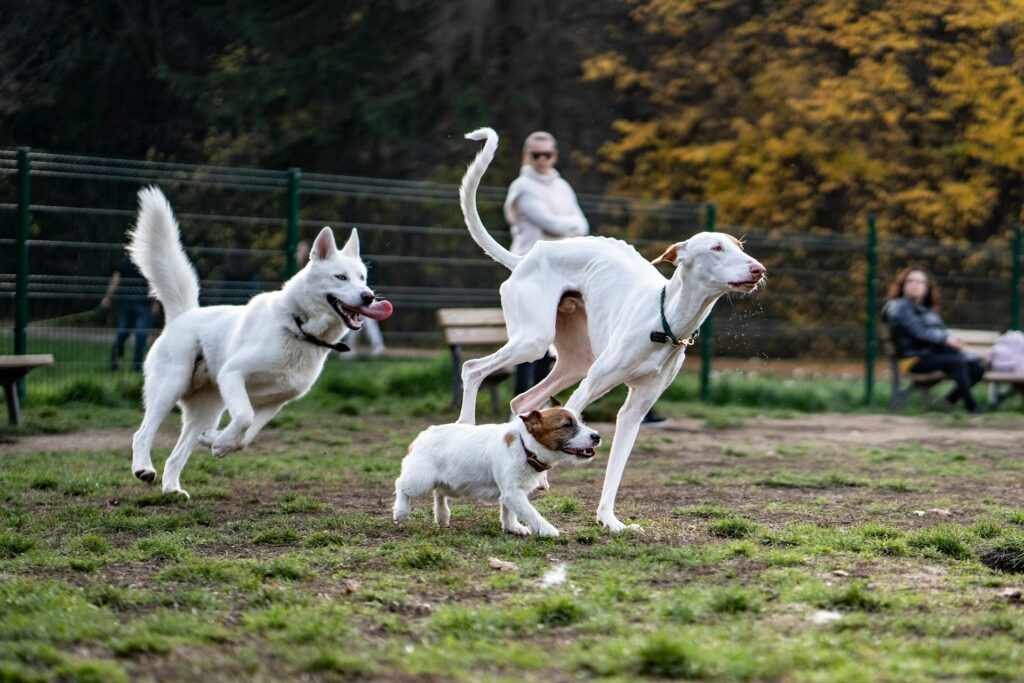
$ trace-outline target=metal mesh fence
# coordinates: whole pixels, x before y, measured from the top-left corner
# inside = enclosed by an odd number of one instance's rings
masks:
[[[139,327],[142,334],[128,337],[121,365],[130,368],[138,339],[150,343],[163,324],[158,314],[149,320],[146,305],[125,303],[143,297],[147,287],[139,278],[125,277],[111,307],[100,306],[114,272],[124,260],[124,236],[135,215],[136,192],[142,185],[157,183],[169,197],[181,224],[183,243],[201,278],[201,304],[243,304],[255,293],[279,288],[288,273],[289,248],[300,239],[309,243],[323,225],[332,225],[340,244],[357,225],[364,259],[370,264],[370,283],[401,312],[382,326],[389,347],[441,347],[434,311],[441,307],[498,306],[498,286],[508,273],[481,252],[465,231],[454,184],[249,169],[34,153],[31,162],[27,353],[54,353],[56,366],[33,373],[33,382],[58,389],[85,373],[110,373],[117,330]],[[746,239],[746,250],[769,268],[769,287],[755,297],[729,297],[720,302],[715,311],[714,348],[716,355],[743,358],[858,359],[866,353],[868,263],[865,236],[719,225],[717,229]],[[877,249],[876,309],[884,302],[886,285],[908,264],[921,264],[933,270],[944,290],[943,314],[949,326],[1002,330],[1010,325],[1013,255],[1009,234],[984,244],[882,236]],[[695,203],[643,200],[584,194],[579,199],[595,234],[624,238],[652,257],[705,226],[704,205]],[[0,340],[9,350],[14,326],[18,179],[16,150],[0,150],[0,297]],[[505,188],[482,187],[478,199],[485,224],[499,241],[509,242],[501,210]],[[289,214],[301,207],[289,234]],[[298,193],[290,191],[289,178],[298,178]]]
[[[142,299],[147,285],[137,277],[123,276],[109,307],[100,306],[115,271],[123,271],[125,231],[134,220],[138,188],[157,183],[170,200],[181,225],[182,241],[201,279],[201,304],[243,304],[255,293],[279,288],[287,275],[290,200],[301,207],[292,240],[310,242],[323,225],[333,225],[339,243],[347,239],[351,226],[359,229],[363,257],[370,267],[370,283],[401,312],[382,325],[388,346],[440,347],[442,337],[435,323],[436,308],[499,305],[497,287],[508,274],[479,250],[464,229],[456,185],[320,174],[300,174],[298,195],[289,193],[289,172],[39,153],[31,153],[27,353],[54,353],[56,365],[32,373],[33,388],[59,390],[89,373],[109,373],[115,361],[124,369],[132,368],[136,345],[151,343],[163,322]],[[628,199],[582,194],[579,200],[598,233],[667,241],[695,232],[700,218],[701,204]],[[18,166],[16,150],[0,150],[0,263],[0,343],[11,350],[15,313]],[[478,196],[481,212],[494,237],[507,243],[508,231],[501,216],[504,188],[482,187]],[[120,360],[113,349],[119,336],[125,339]]]

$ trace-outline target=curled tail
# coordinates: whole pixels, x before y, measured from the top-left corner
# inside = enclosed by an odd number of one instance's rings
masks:
[[[493,158],[498,144],[498,136],[492,128],[480,128],[465,135],[466,139],[479,140],[486,140],[484,147],[469,166],[460,186],[460,203],[468,229],[475,242],[493,259],[512,271],[523,258],[513,254],[490,236],[483,224],[477,208],[476,196],[480,181],[483,175]]]
[[[168,201],[159,188],[152,186],[141,189],[138,194],[139,206],[137,222],[128,235],[128,254],[149,283],[150,291],[163,305],[167,323],[186,311],[198,307],[199,283],[195,270],[186,255],[181,244],[178,224]]]

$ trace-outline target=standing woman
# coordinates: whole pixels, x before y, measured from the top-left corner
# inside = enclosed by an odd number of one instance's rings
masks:
[[[956,383],[956,387],[944,398],[950,405],[962,398],[966,409],[974,415],[981,412],[971,393],[971,388],[984,376],[984,368],[979,357],[963,351],[964,342],[950,333],[937,311],[940,298],[940,292],[933,276],[922,267],[909,267],[900,273],[889,289],[887,302],[883,310],[883,318],[890,328],[892,341],[900,357],[909,361],[909,371],[913,373],[946,371]]]
[[[510,251],[517,255],[524,255],[539,241],[589,235],[589,224],[580,207],[575,192],[554,167],[558,159],[556,139],[548,132],[537,131],[529,135],[524,142],[522,164],[519,177],[511,183],[504,206],[504,214],[511,227],[512,240]],[[546,376],[552,359],[546,354],[543,358],[516,367],[514,395],[523,393]]]

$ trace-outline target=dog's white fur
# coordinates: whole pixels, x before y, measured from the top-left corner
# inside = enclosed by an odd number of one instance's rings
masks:
[[[539,485],[546,472],[539,472],[528,464],[523,444],[543,463],[552,466],[568,460],[579,461],[587,458],[560,450],[551,450],[539,441],[527,426],[530,414],[513,418],[511,423],[482,425],[449,424],[431,427],[418,435],[402,463],[401,472],[395,483],[394,520],[401,524],[409,515],[411,499],[433,492],[435,522],[442,527],[449,526],[450,512],[447,501],[448,497],[470,497],[500,503],[502,528],[509,533],[524,536],[534,532],[546,537],[556,537],[560,533],[531,504],[527,495]],[[592,449],[600,440],[597,432],[582,423],[577,414],[571,413],[578,430],[564,446],[581,450]]]
[[[180,243],[179,228],[167,199],[156,186],[140,190],[137,225],[129,232],[129,254],[148,281],[153,295],[165,306],[166,326],[152,347],[144,363],[144,419],[133,439],[132,473],[142,480],[154,482],[156,473],[149,453],[158,427],[177,402],[181,406],[183,427],[178,441],[166,463],[162,483],[163,491],[189,495],[180,487],[180,474],[196,445],[204,444],[218,457],[246,447],[283,405],[307,392],[320,373],[329,350],[305,340],[301,330],[329,344],[338,342],[348,331],[362,324],[358,313],[387,317],[392,307],[385,301],[368,306],[374,294],[366,285],[366,268],[360,259],[358,235],[355,229],[342,250],[337,249],[331,229],[325,226],[314,242],[308,264],[278,291],[257,295],[243,306],[198,306],[199,280]],[[232,420],[222,431],[216,430],[226,406]],[[338,299],[347,319],[328,302],[328,294]]]
[[[541,242],[524,256],[515,256],[489,236],[478,214],[475,195],[481,178],[497,148],[497,134],[487,127],[467,134],[466,138],[486,141],[464,177],[460,191],[461,205],[471,236],[487,254],[513,272],[499,288],[509,341],[491,356],[466,361],[462,370],[464,393],[459,423],[474,423],[477,394],[481,381],[496,369],[538,359],[552,343],[557,350],[557,360],[549,375],[533,388],[512,399],[512,410],[518,413],[539,407],[548,397],[582,380],[565,407],[577,413],[618,385],[626,384],[630,390],[619,414],[596,519],[613,532],[627,528],[614,515],[615,496],[642,419],[682,367],[686,347],[652,342],[649,334],[662,331],[659,299],[662,288],[666,288],[665,315],[674,334],[683,340],[696,332],[720,296],[731,291],[751,293],[764,281],[765,267],[743,252],[740,241],[721,233],[702,233],[675,244],[653,263],[672,262],[677,268],[668,280],[631,246],[618,240],[599,237],[583,237]]]

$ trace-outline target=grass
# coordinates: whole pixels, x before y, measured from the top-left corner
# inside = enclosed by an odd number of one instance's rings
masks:
[[[1024,666],[1022,608],[1004,589],[1019,587],[1024,561],[1024,509],[1005,493],[1024,487],[1014,445],[975,444],[971,427],[930,420],[927,440],[852,440],[823,419],[819,433],[787,426],[802,404],[854,409],[854,391],[718,377],[738,405],[691,404],[697,380],[684,375],[658,409],[688,419],[685,430],[644,430],[624,476],[616,511],[624,522],[641,524],[646,532],[611,536],[593,522],[609,446],[591,466],[551,470],[551,491],[533,496],[537,509],[563,532],[556,540],[503,534],[495,506],[454,499],[451,528],[436,528],[429,500],[419,501],[404,526],[390,521],[391,486],[409,441],[428,424],[450,421],[447,365],[432,361],[332,363],[312,394],[283,411],[249,449],[220,460],[195,452],[181,479],[194,497],[187,501],[136,481],[128,473],[128,443],[140,414],[129,378],[98,376],[67,390],[30,386],[26,435],[71,432],[62,445],[0,457],[0,681],[232,680],[649,680],[840,681],[1015,680]],[[94,431],[122,428],[125,443],[113,448]],[[563,563],[565,582],[546,586],[541,578]],[[615,413],[617,394],[594,408],[594,417]],[[829,624],[812,620],[820,610],[838,614]],[[491,557],[515,565],[505,572],[491,568]],[[159,468],[171,448],[165,445],[154,453]],[[776,416],[770,427],[761,427],[761,415]]]

